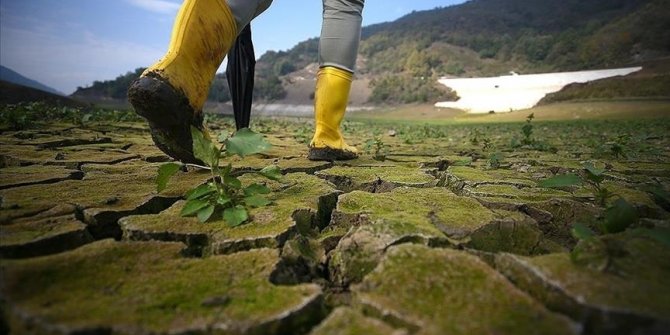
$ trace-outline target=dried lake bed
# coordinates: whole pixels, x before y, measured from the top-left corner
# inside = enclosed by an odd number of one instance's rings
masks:
[[[312,126],[297,119],[258,119],[251,125],[274,145],[266,154],[228,160],[243,183],[255,182],[252,172],[273,164],[281,168],[283,179],[269,182],[271,206],[251,210],[251,222],[231,228],[221,218],[202,224],[197,219],[179,216],[185,192],[209,179],[209,173],[192,167],[179,172],[164,192],[156,192],[157,167],[170,159],[153,146],[145,124],[111,121],[34,124],[18,131],[4,126],[0,135],[0,182],[1,331],[16,334],[148,334],[473,334],[603,334],[663,333],[670,325],[669,247],[668,243],[670,171],[670,119],[658,118],[647,120],[530,122],[532,133],[526,137],[522,123],[446,124],[369,121],[344,122],[343,130],[351,143],[365,150],[359,159],[346,162],[312,162],[305,159]],[[541,181],[568,174],[587,178],[589,162],[602,179],[597,185],[612,193],[602,202],[589,182],[554,188],[543,187]],[[623,230],[615,232],[600,230],[621,198],[635,214]],[[213,132],[233,129],[231,120],[212,117],[208,123]],[[588,238],[574,234],[573,228],[580,224],[591,228],[595,235]]]

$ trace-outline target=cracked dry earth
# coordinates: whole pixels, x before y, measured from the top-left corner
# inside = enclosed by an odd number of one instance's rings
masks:
[[[445,127],[410,145],[399,136],[383,137],[390,149],[386,161],[375,161],[370,154],[346,163],[309,162],[301,139],[293,136],[301,126],[293,121],[265,121],[255,125],[275,146],[267,154],[234,160],[233,167],[246,183],[255,178],[247,173],[275,163],[285,175],[281,182],[270,182],[272,206],[251,210],[252,221],[234,229],[219,220],[200,225],[195,218],[179,217],[185,191],[208,180],[208,172],[186,169],[173,178],[167,190],[157,195],[154,182],[158,166],[169,159],[154,147],[143,124],[93,124],[83,129],[57,125],[18,132],[4,130],[0,136],[0,238],[2,315],[0,333],[25,334],[522,334],[662,334],[670,328],[670,259],[667,246],[654,240],[625,233],[605,236],[619,251],[611,260],[617,271],[603,271],[572,263],[569,253],[576,243],[570,232],[571,225],[604,215],[586,188],[555,190],[538,188],[537,180],[577,169],[596,152],[582,139],[590,136],[581,125],[557,129],[545,126],[543,138],[557,146],[558,153],[539,152],[529,148],[507,149],[510,135],[521,126],[483,127],[506,157],[499,169],[488,168],[486,151],[469,141],[470,127]],[[665,121],[648,128],[652,150],[624,158],[603,158],[609,187],[639,209],[641,226],[666,228],[670,225],[667,205],[643,190],[650,183],[670,187],[670,138]],[[360,146],[370,135],[367,125],[347,125],[353,144]],[[622,122],[617,131],[630,131]]]

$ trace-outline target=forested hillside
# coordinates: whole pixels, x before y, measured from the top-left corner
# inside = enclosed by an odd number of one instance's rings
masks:
[[[450,93],[439,89],[435,83],[438,76],[457,76],[462,77],[499,75],[514,71],[520,73],[607,68],[627,65],[670,55],[670,0],[573,0],[551,1],[523,0],[473,0],[460,5],[412,13],[392,22],[373,25],[363,29],[359,60],[359,75],[369,79],[372,90],[370,101],[377,103],[427,102],[448,98]],[[318,40],[314,38],[300,43],[290,50],[264,53],[257,62],[256,100],[280,100],[286,95],[287,75],[317,61]],[[139,70],[118,78],[114,82],[94,83],[92,87],[79,90],[74,94],[103,93],[115,98],[125,98],[125,91],[130,80],[139,74]],[[211,100],[228,101],[225,76],[218,75],[210,95]]]
[[[393,22],[364,27],[360,55],[364,65],[359,72],[372,78],[373,91],[371,102],[399,102],[430,101],[435,95],[432,85],[438,76],[487,76],[505,74],[512,70],[519,73],[606,68],[621,66],[670,54],[670,0],[575,0],[553,1],[518,0],[474,0],[460,5],[412,13]],[[316,61],[316,40],[309,40],[286,52],[266,54],[259,60],[266,70],[273,70],[275,75],[280,76],[287,63],[298,68],[311,61]]]
[[[76,91],[72,94],[73,97],[85,100],[93,100],[106,98],[110,99],[127,100],[127,91],[132,81],[139,77],[146,68],[139,68],[134,71],[118,76],[115,80],[101,81],[95,81],[91,86],[85,87],[78,87]],[[208,98],[209,101],[220,102],[226,102],[230,100],[230,96],[225,74],[217,74],[212,84]]]

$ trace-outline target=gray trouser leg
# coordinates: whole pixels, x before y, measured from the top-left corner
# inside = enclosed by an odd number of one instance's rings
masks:
[[[273,0],[226,0],[226,1],[232,12],[237,24],[238,32],[241,32],[244,27],[248,24],[256,17],[266,10],[271,4]]]
[[[353,73],[355,69],[356,58],[358,50],[360,39],[362,19],[362,13],[364,5],[364,0],[323,0],[323,20],[321,36],[319,46],[319,63],[321,67],[326,66],[333,66]]]

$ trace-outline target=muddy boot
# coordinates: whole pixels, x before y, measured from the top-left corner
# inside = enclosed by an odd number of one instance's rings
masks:
[[[333,67],[324,67],[318,72],[315,96],[315,116],[316,128],[314,136],[310,144],[309,149],[308,159],[319,161],[350,160],[358,157],[358,153],[357,149],[346,144],[340,130],[340,125],[343,119],[348,101],[352,78],[352,73]]]
[[[159,61],[147,69],[140,78],[133,82],[128,92],[129,100],[138,114],[148,120],[153,140],[160,149],[171,157],[186,163],[202,163],[193,154],[190,125],[204,131],[202,110],[215,74],[237,35],[237,25],[231,10],[224,0],[185,0],[179,12],[173,30],[170,44],[167,54]]]

